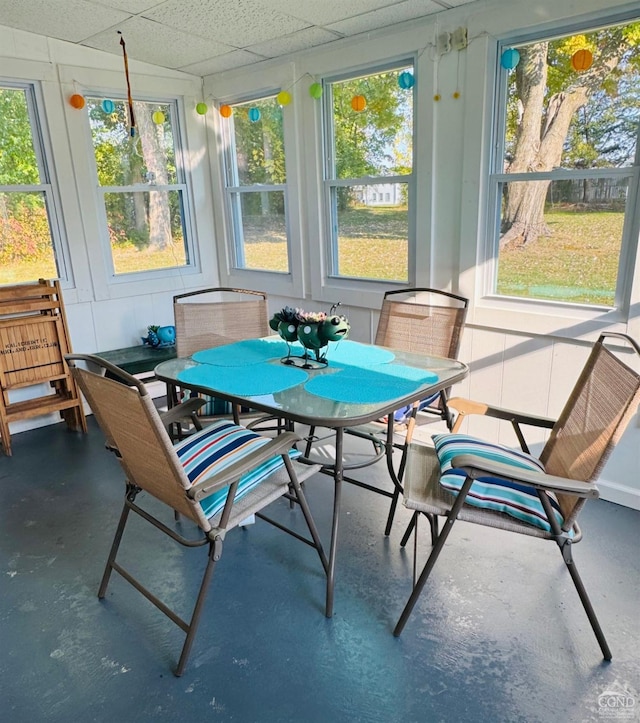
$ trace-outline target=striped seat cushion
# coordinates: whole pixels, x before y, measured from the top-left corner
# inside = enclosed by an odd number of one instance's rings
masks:
[[[208,478],[247,456],[269,442],[268,438],[237,425],[228,420],[219,420],[175,445],[176,452],[185,472],[191,483],[195,484]],[[275,455],[241,477],[237,490],[235,499],[237,500],[259,484],[275,471],[283,467],[284,463],[281,455]],[[210,518],[219,512],[224,506],[228,492],[228,486],[201,501],[201,506],[206,516]],[[300,456],[300,452],[292,449],[288,454],[293,459]]]
[[[470,436],[459,434],[441,434],[432,436],[441,469],[440,484],[454,495],[459,493],[467,477],[463,469],[452,468],[451,459],[462,454],[472,454],[485,459],[532,471],[544,472],[544,465],[534,457],[524,452],[489,443]],[[549,532],[550,526],[536,490],[528,485],[520,484],[487,475],[474,480],[465,502],[474,506],[501,512]],[[555,497],[549,494],[559,524],[562,524],[563,518]]]
[[[394,412],[394,421],[398,424],[407,424],[412,414],[413,405],[407,405]],[[439,391],[429,397],[420,401],[418,405],[418,411],[421,411],[429,407],[439,400],[440,396]]]

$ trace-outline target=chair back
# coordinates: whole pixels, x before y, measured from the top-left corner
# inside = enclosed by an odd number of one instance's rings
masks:
[[[428,288],[413,288],[386,292],[383,301],[375,340],[376,344],[405,351],[452,358],[457,358],[468,305],[466,298],[450,293]]]
[[[640,347],[628,336],[615,333],[602,334],[594,346],[576,384],[545,445],[540,458],[549,474],[587,482],[595,482],[611,453],[636,410],[640,399],[640,374],[624,363],[604,345],[605,337],[622,338],[632,346],[636,362],[640,361]],[[575,498],[571,498],[571,504],[575,504]]]
[[[198,503],[188,498],[184,491],[191,485],[183,470],[171,441],[149,394],[143,383],[97,356],[72,354],[65,356],[75,380],[87,400],[110,446],[114,448],[130,483],[142,489],[192,520],[207,532],[210,526]],[[113,379],[77,366],[76,361],[81,361],[109,372]]]
[[[257,338],[269,335],[267,297],[265,293],[250,290],[230,288],[211,288],[174,296],[173,300],[176,335],[176,349],[178,357],[189,356],[198,351],[245,339]],[[194,296],[211,295],[207,301],[191,301]]]

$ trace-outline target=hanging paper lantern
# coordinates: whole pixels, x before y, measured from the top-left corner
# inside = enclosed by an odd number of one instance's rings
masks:
[[[261,113],[259,109],[255,107],[253,107],[249,109],[248,113],[248,117],[250,121],[254,123],[259,121],[261,117]]]
[[[501,59],[501,63],[502,67],[508,70],[514,69],[518,65],[520,58],[520,54],[518,50],[514,48],[509,48],[502,53]]]
[[[82,109],[85,105],[85,98],[81,95],[76,93],[70,96],[69,101],[70,105],[76,109]]]
[[[280,92],[276,97],[277,103],[281,106],[286,106],[290,104],[292,99],[291,95],[288,91],[284,90]]]
[[[309,87],[309,93],[312,98],[317,99],[321,98],[323,92],[323,88],[321,83],[315,82]]]
[[[351,101],[351,105],[354,111],[359,112],[363,111],[365,109],[367,102],[365,96],[361,95],[354,95]]]
[[[165,119],[165,115],[162,111],[156,110],[152,115],[152,119],[155,124],[160,125],[164,123]]]
[[[398,77],[398,84],[401,89],[411,89],[415,83],[415,79],[413,73],[407,71],[403,71]]]
[[[226,105],[221,105],[219,109],[220,115],[225,118],[229,118],[232,115],[233,111],[232,106],[224,104]]]
[[[574,53],[571,59],[571,64],[575,71],[584,71],[589,69],[593,62],[593,54],[587,49],[580,49]]]
[[[203,102],[199,102],[196,106],[196,112],[200,115],[204,115],[207,113],[208,109],[207,105]]]
[[[112,100],[108,99],[104,99],[101,104],[101,107],[104,113],[109,114],[113,113],[115,109],[115,104]]]

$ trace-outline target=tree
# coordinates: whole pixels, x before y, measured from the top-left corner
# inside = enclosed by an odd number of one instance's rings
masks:
[[[508,137],[507,149],[510,159],[506,171],[512,174],[549,171],[562,165],[566,149],[566,141],[571,130],[582,121],[584,131],[588,117],[576,115],[598,93],[614,98],[632,74],[638,70],[637,44],[640,37],[640,24],[608,28],[584,35],[537,43],[520,48],[520,61],[512,75],[507,133]],[[550,181],[519,181],[506,184],[500,243],[501,248],[510,242],[525,245],[550,232],[544,220],[544,208]],[[592,50],[594,61],[588,70],[577,72],[571,66],[571,56],[580,48]],[[589,141],[588,132],[583,150],[588,151],[580,161],[590,166],[599,165],[603,150]]]

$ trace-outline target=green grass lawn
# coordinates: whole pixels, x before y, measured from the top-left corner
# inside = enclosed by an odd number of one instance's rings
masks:
[[[546,221],[553,233],[524,248],[509,248],[501,251],[499,256],[497,288],[499,294],[523,297],[613,305],[624,216],[622,212],[556,210],[546,212]],[[383,208],[362,208],[340,212],[338,249],[340,274],[349,277],[404,281],[407,277],[407,209]],[[246,239],[256,239],[245,244],[246,263],[249,268],[287,272],[287,247],[281,219],[254,217],[246,220]],[[114,263],[119,274],[185,265],[184,245],[180,243],[163,251],[140,250],[129,244],[114,249]],[[0,268],[0,284],[55,277],[54,261],[49,258],[20,263],[3,264]]]

